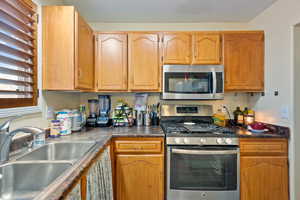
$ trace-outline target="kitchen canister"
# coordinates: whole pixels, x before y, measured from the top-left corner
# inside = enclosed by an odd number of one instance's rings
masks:
[[[72,120],[71,113],[64,111],[60,111],[59,113],[58,111],[57,117],[57,121],[58,119],[61,123],[60,135],[63,136],[71,134],[72,122]]]

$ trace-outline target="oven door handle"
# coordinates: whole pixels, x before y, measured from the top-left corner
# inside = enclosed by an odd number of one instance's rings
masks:
[[[179,154],[183,154],[200,155],[219,155],[224,154],[222,155],[226,154],[224,155],[233,154],[238,154],[239,151],[237,150],[222,150],[218,151],[220,150],[215,151],[203,150],[193,150],[177,149],[172,149],[172,153]]]

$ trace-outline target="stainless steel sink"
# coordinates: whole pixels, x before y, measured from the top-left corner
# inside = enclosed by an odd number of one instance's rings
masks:
[[[58,143],[50,143],[45,145],[26,154],[17,160],[22,161],[44,160],[51,161],[61,161],[63,160],[72,161],[76,160],[80,158],[95,145],[95,142],[60,142]]]
[[[49,185],[57,178],[65,172],[72,164],[65,162],[34,162],[36,163],[28,162],[13,162],[0,166],[0,200],[27,200],[32,199],[39,193]]]

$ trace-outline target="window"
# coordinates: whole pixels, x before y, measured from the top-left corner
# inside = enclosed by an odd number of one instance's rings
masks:
[[[37,87],[37,6],[30,0],[1,0],[0,3],[0,108],[7,108],[31,106],[37,105],[37,94],[38,96]]]

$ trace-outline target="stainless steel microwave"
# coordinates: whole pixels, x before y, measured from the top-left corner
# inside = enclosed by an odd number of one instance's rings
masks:
[[[224,66],[220,65],[199,65],[195,66],[185,65],[163,65],[163,88],[162,99],[167,100],[211,100],[224,99]]]

